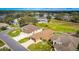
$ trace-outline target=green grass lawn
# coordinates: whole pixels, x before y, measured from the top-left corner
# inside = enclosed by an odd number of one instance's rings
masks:
[[[4,46],[6,44],[0,40],[0,47]]]
[[[28,38],[24,38],[20,40],[19,43],[24,43],[28,41],[30,39]]]
[[[69,22],[56,20],[52,20],[48,23],[37,23],[36,25],[40,27],[45,27],[56,31],[63,32],[77,32],[75,31],[79,30],[79,24],[77,24]]]
[[[19,35],[21,31],[20,29],[15,29],[17,30],[13,30],[8,33],[8,35],[12,36],[10,37],[15,37]]]
[[[11,51],[11,49],[6,47],[4,47],[0,49],[0,51]]]
[[[51,46],[46,42],[40,42],[36,44],[31,44],[28,48],[29,50],[34,51],[50,51],[51,50]]]

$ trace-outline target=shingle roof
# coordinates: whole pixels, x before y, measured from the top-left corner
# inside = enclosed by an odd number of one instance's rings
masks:
[[[54,46],[57,50],[62,51],[69,51],[76,50],[77,46],[79,42],[79,38],[74,37],[68,34],[63,34],[59,36],[55,39],[54,37],[53,41],[56,42],[56,45],[55,43]],[[58,44],[57,42],[60,42],[62,44]]]
[[[32,38],[36,40],[36,41],[42,39],[48,40],[52,37],[53,33],[53,31],[49,29],[44,29],[43,31],[33,35]]]
[[[23,27],[24,32],[29,33],[30,33],[39,29],[41,29],[33,25],[30,24]]]

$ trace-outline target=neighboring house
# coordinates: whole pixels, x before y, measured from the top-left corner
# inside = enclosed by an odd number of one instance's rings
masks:
[[[48,23],[48,19],[46,18],[38,18],[37,21],[38,19],[38,23]]]
[[[49,13],[44,13],[43,17],[46,18],[47,18],[48,14]]]
[[[67,21],[70,21],[72,18],[72,16],[68,14],[65,15],[61,17],[63,18],[63,19]]]
[[[77,50],[77,47],[79,42],[79,38],[69,35],[71,34],[64,33],[66,34],[62,34],[57,36],[53,36],[52,40],[53,42],[54,49],[57,51],[73,51]]]
[[[7,28],[5,29],[10,29],[10,26],[8,24],[4,23],[0,23],[0,29],[3,27]]]
[[[18,27],[21,26],[19,24],[19,20],[22,20],[19,18],[15,19],[12,21],[12,24]]]
[[[0,23],[0,33],[2,31],[6,31],[7,32],[12,29],[8,24],[4,23]]]
[[[5,23],[0,23],[0,28],[3,27],[8,27],[9,25]]]
[[[35,34],[30,38],[32,39],[36,42],[40,40],[47,40],[51,39],[51,38],[53,35],[53,31],[49,29],[42,29],[44,30],[36,34]]]
[[[3,20],[6,16],[5,15],[1,15],[0,18],[0,20]]]
[[[27,25],[22,28],[24,33],[28,34],[28,36],[32,36],[32,35],[42,31],[42,29],[36,26],[30,24],[28,25]]]
[[[44,16],[40,16],[38,13],[35,17],[38,21],[38,23],[47,23],[48,21],[46,12],[45,14],[42,15]]]

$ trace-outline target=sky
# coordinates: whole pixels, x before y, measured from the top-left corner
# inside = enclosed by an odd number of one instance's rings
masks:
[[[54,8],[52,7],[56,8],[61,7],[59,8],[64,8],[65,7],[67,8],[74,7],[72,8],[76,7],[75,8],[77,7],[78,9],[79,5],[78,6],[79,2],[78,4],[79,0],[0,0],[0,6],[1,8],[5,7],[8,8],[6,7],[11,8],[16,7],[17,8],[21,8],[19,7],[26,8],[24,7],[29,8],[33,7],[36,8],[47,8],[45,7],[50,8]]]
[[[79,8],[0,8],[0,10],[25,10],[28,11],[26,10],[37,11],[79,11]]]

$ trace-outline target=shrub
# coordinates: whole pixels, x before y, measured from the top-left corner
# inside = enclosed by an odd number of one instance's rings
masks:
[[[76,36],[79,37],[79,29],[76,33]]]

